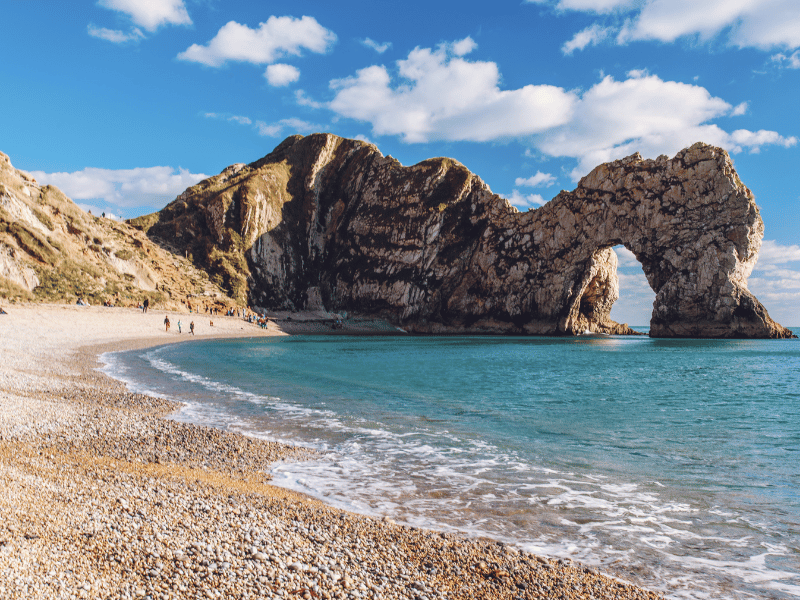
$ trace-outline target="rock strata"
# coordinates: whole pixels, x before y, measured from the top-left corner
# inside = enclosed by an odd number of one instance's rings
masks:
[[[699,143],[670,158],[645,160],[638,154],[597,167],[571,192],[564,191],[540,209],[520,213],[459,162],[437,157],[407,168],[369,143],[323,134],[289,137],[269,155],[250,165],[237,164],[191,188],[161,212],[133,221],[153,238],[194,257],[232,294],[263,308],[344,311],[383,317],[410,331],[434,333],[495,333],[571,335],[587,332],[630,333],[630,328],[610,320],[609,313],[619,294],[614,246],[622,244],[636,255],[656,295],[649,334],[660,337],[790,337],[791,332],[774,322],[745,285],[759,251],[764,227],[752,194],[740,181],[725,150]]]

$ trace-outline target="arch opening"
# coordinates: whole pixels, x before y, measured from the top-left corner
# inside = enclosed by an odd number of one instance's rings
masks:
[[[623,245],[617,245],[612,248],[618,258],[617,271],[619,282],[619,299],[614,303],[610,315],[611,319],[620,323],[628,323],[633,329],[649,328],[654,306],[656,295],[648,281],[641,264],[633,253]]]

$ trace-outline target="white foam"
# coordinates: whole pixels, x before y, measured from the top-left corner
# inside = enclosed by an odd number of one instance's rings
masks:
[[[538,554],[573,559],[612,571],[625,567],[642,568],[638,582],[676,598],[698,600],[722,595],[741,600],[758,596],[786,599],[798,591],[797,573],[776,567],[770,559],[792,560],[797,551],[776,545],[764,550],[752,535],[742,535],[741,527],[720,528],[716,522],[735,522],[760,531],[769,524],[756,524],[722,507],[708,507],[676,494],[660,481],[631,482],[596,473],[583,474],[532,463],[483,439],[474,439],[446,430],[437,431],[430,422],[418,420],[412,425],[387,424],[361,415],[339,414],[327,408],[313,408],[265,394],[259,394],[179,368],[155,352],[148,360],[159,371],[209,392],[221,402],[189,402],[182,412],[182,419],[209,423],[267,439],[312,446],[326,454],[318,460],[275,465],[272,483],[312,495],[340,508],[377,516],[388,515],[401,523],[503,539]],[[234,413],[236,401],[265,408],[253,417]],[[732,591],[724,586],[726,581],[740,582]]]

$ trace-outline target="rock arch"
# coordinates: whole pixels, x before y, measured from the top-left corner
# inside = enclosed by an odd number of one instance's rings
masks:
[[[650,335],[669,337],[787,337],[792,333],[772,321],[760,303],[747,291],[746,280],[755,264],[764,228],[751,192],[741,183],[725,150],[699,143],[669,159],[643,160],[638,154],[597,167],[571,192],[564,191],[540,209],[520,213],[459,162],[439,157],[406,167],[371,144],[326,134],[287,137],[271,154],[249,165],[238,165],[189,189],[161,212],[150,233],[171,240],[182,239],[194,256],[213,255],[219,264],[247,265],[235,274],[247,283],[249,304],[267,308],[304,308],[378,315],[413,331],[435,333],[497,333],[571,335],[586,331],[625,332],[629,329],[610,320],[610,310],[619,293],[614,245],[624,244],[637,257],[656,295]]]
[[[535,275],[535,287],[545,298],[536,300],[537,313],[524,328],[533,332],[578,333],[585,329],[602,330],[615,327],[607,315],[617,295],[616,261],[609,249],[621,243],[636,256],[656,296],[651,322],[651,337],[788,337],[790,332],[770,319],[765,309],[747,289],[746,281],[756,263],[763,233],[763,223],[751,192],[740,180],[725,150],[698,143],[668,159],[644,160],[638,154],[596,167],[572,192],[563,192],[540,209],[519,215],[508,215],[503,221],[516,224],[518,243],[530,235],[533,245],[527,248]],[[489,240],[484,248],[488,254],[496,240]]]

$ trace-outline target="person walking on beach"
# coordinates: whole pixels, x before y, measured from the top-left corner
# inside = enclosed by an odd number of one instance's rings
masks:
[[[190,323],[190,333],[193,335],[195,335],[194,328],[194,323],[192,320]]]
[[[177,328],[178,326],[179,335],[181,332],[181,322],[180,319],[177,323]]]
[[[165,316],[164,323],[166,332],[168,332],[170,328],[170,322],[168,316]]]
[[[149,298],[145,298],[142,307],[143,313],[147,313],[148,308],[149,304]]]

